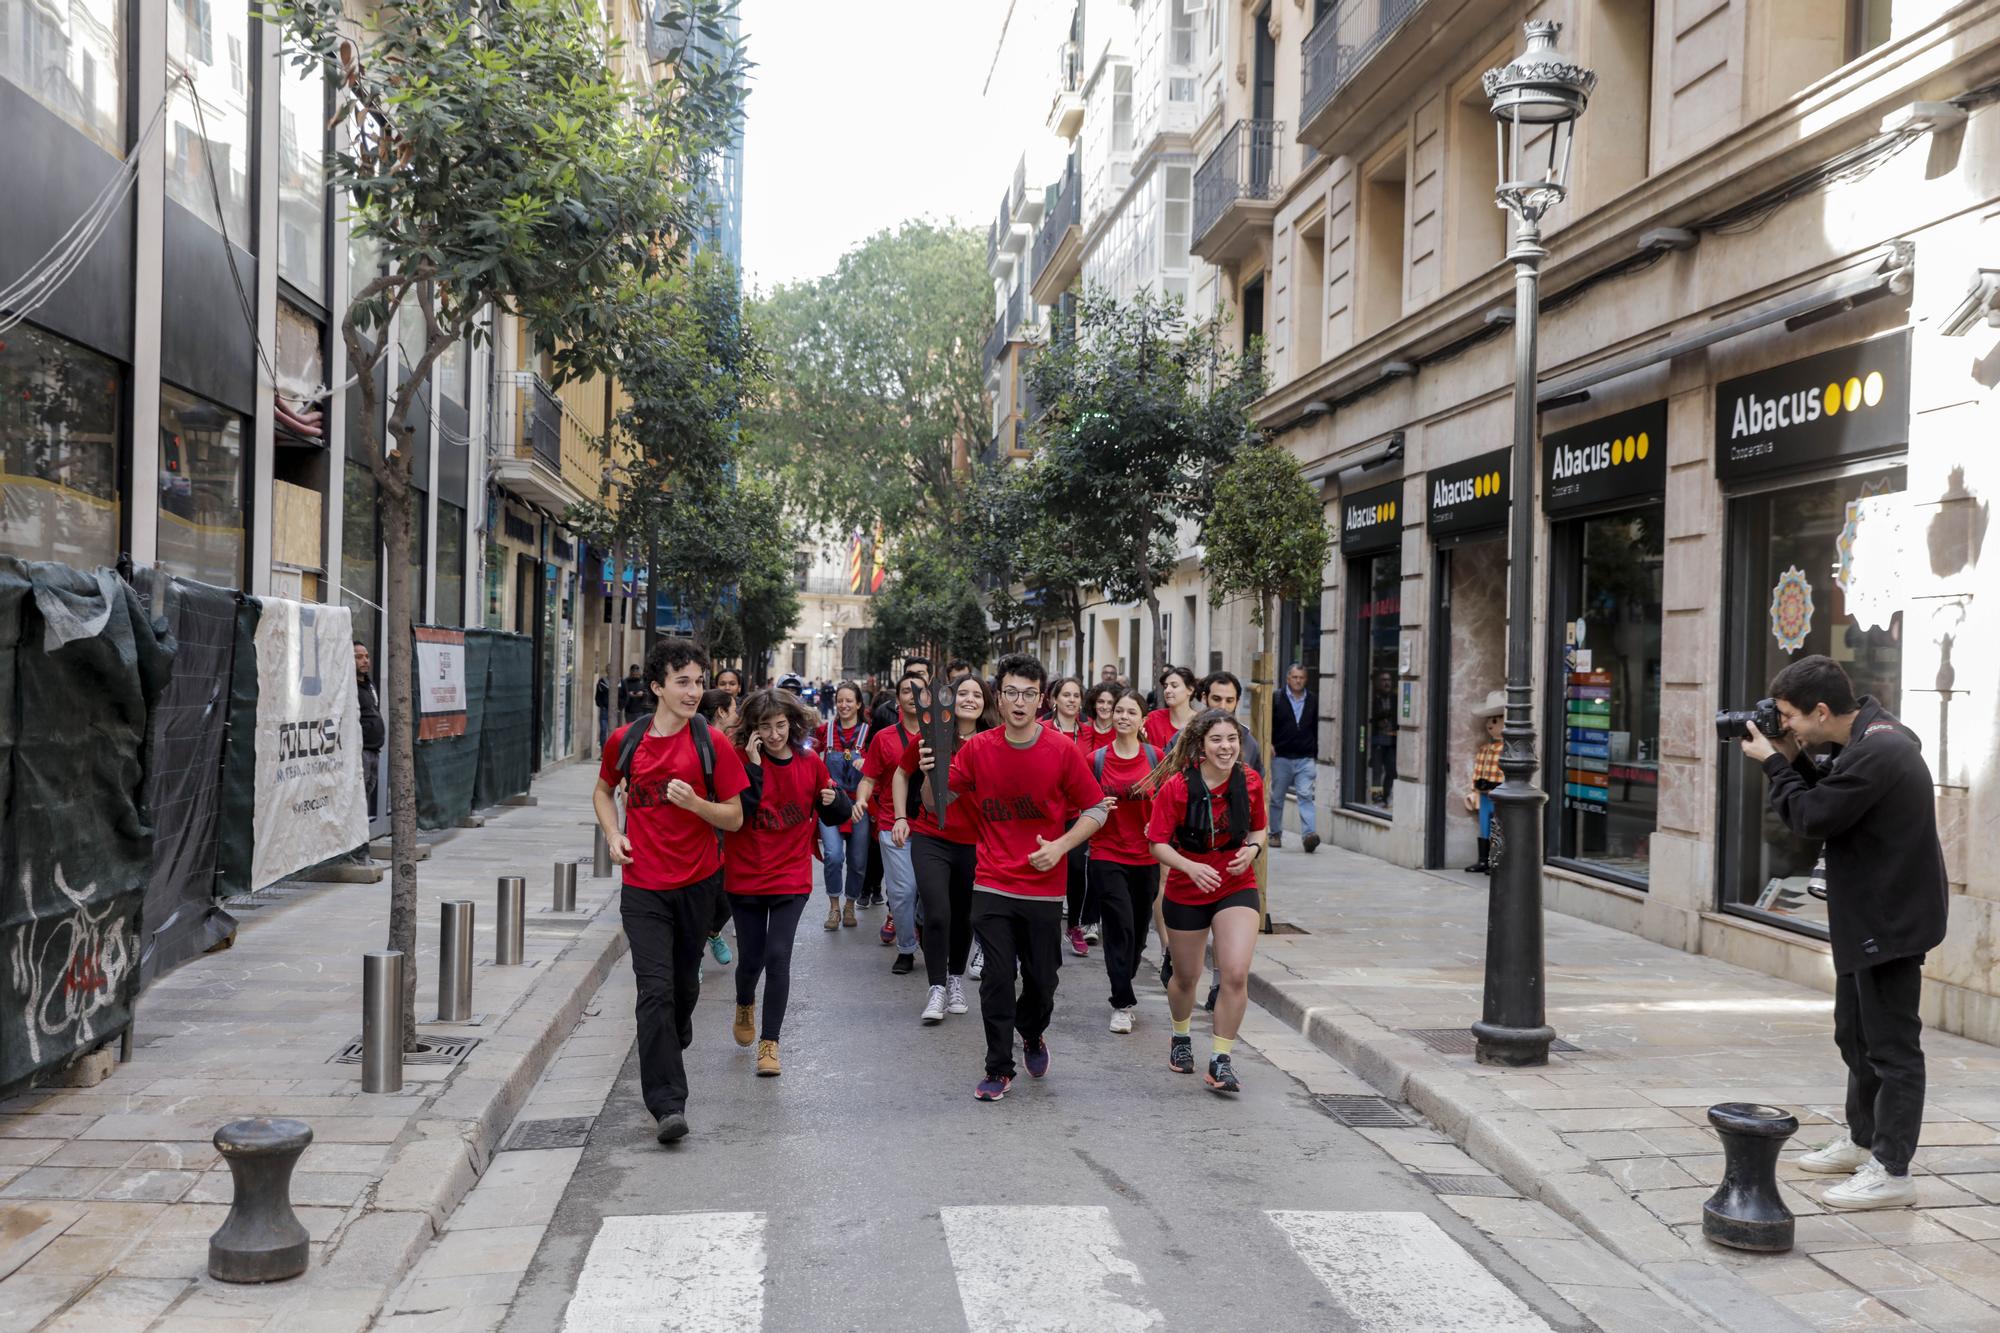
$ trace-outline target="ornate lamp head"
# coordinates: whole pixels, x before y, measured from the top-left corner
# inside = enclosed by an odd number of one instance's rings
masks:
[[[1484,73],[1482,80],[1496,124],[1500,182],[1495,191],[1498,203],[1527,221],[1535,222],[1566,195],[1566,179],[1575,122],[1582,114],[1598,79],[1595,73],[1569,60],[1555,47],[1561,24],[1539,19],[1525,24],[1527,48],[1505,66]]]

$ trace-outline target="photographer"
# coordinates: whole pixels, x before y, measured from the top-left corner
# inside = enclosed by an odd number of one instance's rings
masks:
[[[1936,828],[1933,782],[1916,737],[1870,696],[1855,697],[1849,677],[1831,658],[1812,654],[1782,669],[1769,686],[1784,728],[1769,738],[1750,722],[1740,748],[1767,773],[1771,809],[1794,834],[1824,841],[1829,928],[1836,972],[1835,1041],[1848,1068],[1847,1134],[1798,1159],[1804,1170],[1852,1177],[1825,1192],[1824,1203],[1848,1209],[1910,1205],[1916,1197],[1908,1172],[1921,1128],[1925,1083],[1919,1003],[1923,955],[1942,941],[1948,920],[1944,859]],[[1815,760],[1805,749],[1828,746],[1826,758]]]

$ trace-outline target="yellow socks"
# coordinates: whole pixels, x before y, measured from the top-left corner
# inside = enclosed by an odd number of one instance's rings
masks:
[[[1228,1055],[1232,1053],[1236,1039],[1212,1036],[1212,1053],[1219,1055]]]
[[[1172,1021],[1172,1033],[1177,1036],[1186,1036],[1191,1034],[1191,1017]]]

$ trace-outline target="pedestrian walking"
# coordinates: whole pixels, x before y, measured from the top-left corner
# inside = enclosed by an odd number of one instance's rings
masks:
[[[597,745],[600,755],[610,731],[611,708],[614,692],[608,673],[608,664],[600,666],[594,689],[594,703],[597,721]]]
[[[744,825],[725,839],[725,886],[740,950],[732,1033],[739,1046],[756,1045],[755,1073],[762,1078],[781,1075],[780,1037],[789,997],[791,956],[799,921],[813,888],[813,827],[837,827],[849,821],[852,805],[816,752],[798,747],[812,727],[812,714],[793,695],[761,689],[744,699],[733,735],[750,783],[742,798]],[[763,1014],[757,1012],[757,983],[763,980]]]
[[[1100,668],[1099,681],[1100,685],[1121,686],[1122,682],[1119,675],[1118,667],[1114,664],[1106,664]]]
[[[1203,678],[1198,687],[1197,696],[1204,708],[1220,711],[1235,721],[1242,692],[1240,680],[1231,672],[1219,670]],[[1259,744],[1248,728],[1239,725],[1242,748],[1240,760],[1246,768],[1262,779],[1265,771]],[[1204,1010],[1213,1013],[1220,993],[1220,968],[1211,967],[1211,987],[1203,1003]]]
[[[723,667],[716,672],[712,688],[720,690],[740,699],[744,692],[744,679],[740,670],[734,667]]]
[[[901,685],[900,679],[897,693],[885,693],[877,702],[870,718],[871,729],[878,733],[890,730],[894,727],[900,709],[899,696]],[[910,657],[906,661],[902,678],[915,676],[921,684],[929,684],[931,677],[931,663],[926,657]]]
[[[839,826],[821,824],[820,832],[823,872],[828,902],[824,930],[857,926],[856,905],[863,890],[871,827],[869,816],[862,806],[855,804],[849,821]],[[813,747],[827,767],[835,783],[851,803],[858,795],[869,732],[858,685],[844,681],[832,689],[832,716],[814,732]]]
[[[1064,857],[1098,830],[1107,818],[1101,796],[1078,747],[1040,727],[1035,716],[1047,675],[1040,662],[1024,653],[1002,657],[997,671],[1003,727],[973,736],[954,755],[948,773],[949,790],[975,803],[977,834],[973,926],[988,959],[979,990],[986,1041],[985,1073],[973,1092],[978,1101],[1003,1100],[1017,1074],[1012,1042],[1018,1032],[1028,1075],[1039,1079],[1048,1073],[1052,1057],[1045,1033],[1052,1017],[1061,958],[1061,916],[1065,886]],[[927,770],[936,761],[926,747],[919,763]]]
[[[722,688],[711,688],[703,692],[698,712],[714,732],[725,737],[733,736],[739,723],[738,696]],[[732,960],[732,951],[721,931],[731,920],[730,905],[727,896],[727,879],[725,870],[724,892],[717,895],[708,923],[707,949],[718,965],[729,965]],[[697,966],[697,978],[701,976],[701,967]]]
[[[1109,815],[1104,828],[1090,841],[1088,866],[1092,896],[1099,912],[1112,1011],[1109,1030],[1116,1034],[1133,1032],[1137,998],[1132,986],[1158,889],[1159,865],[1152,853],[1146,831],[1152,804],[1147,782],[1163,754],[1143,738],[1144,700],[1137,692],[1125,688],[1114,697],[1111,714],[1115,733],[1110,744],[1097,748],[1089,759]]]
[[[1820,1174],[1852,1174],[1825,1192],[1821,1201],[1839,1210],[1902,1206],[1917,1201],[1909,1170],[1922,1128],[1926,1073],[1921,1043],[1920,997],[1924,956],[1944,940],[1948,918],[1947,875],[1936,823],[1935,787],[1917,736],[1871,696],[1855,696],[1850,678],[1834,660],[1817,654],[1800,658],[1780,671],[1768,687],[1784,724],[1777,736],[1766,736],[1751,722],[1740,748],[1766,774],[1770,810],[1799,839],[1822,840],[1829,932],[1835,968],[1834,1038],[1847,1067],[1846,1134],[1797,1159],[1798,1166]]]
[[[918,914],[917,891],[909,848],[895,843],[890,832],[902,811],[895,807],[892,779],[906,747],[917,741],[918,691],[923,682],[921,676],[908,674],[899,682],[896,696],[899,713],[896,723],[885,729],[875,729],[867,747],[859,796],[871,815],[876,833],[876,853],[881,859],[889,915],[881,931],[882,943],[896,947],[897,955],[890,970],[899,976],[914,972]]]
[[[972,891],[975,878],[976,830],[971,801],[952,801],[941,815],[933,809],[931,784],[923,780],[918,762],[925,745],[905,747],[892,778],[897,819],[891,831],[892,842],[908,847],[924,926],[922,945],[929,990],[920,1021],[929,1026],[943,1022],[946,1015],[968,1012],[963,985],[972,946]],[[953,715],[960,743],[996,725],[998,716],[984,681],[967,674],[951,685]]]
[[[1308,674],[1302,664],[1294,663],[1287,668],[1285,690],[1274,700],[1271,730],[1272,745],[1269,818],[1270,846],[1281,847],[1285,797],[1290,792],[1296,800],[1303,850],[1311,855],[1317,849],[1315,780],[1317,767],[1318,723],[1317,697],[1307,691]],[[1486,860],[1482,839],[1480,862]],[[1481,817],[1482,832],[1486,825],[1486,816]]]
[[[1200,710],[1197,704],[1199,682],[1195,674],[1186,667],[1168,665],[1158,679],[1158,705],[1147,717],[1145,727],[1147,740],[1163,752],[1170,748],[1179,732],[1190,723]]]
[[[1083,728],[1080,734],[1080,743],[1087,753],[1111,742],[1115,731],[1112,714],[1115,701],[1123,690],[1122,686],[1114,682],[1096,684],[1084,693],[1082,706]]]
[[[698,966],[710,916],[722,891],[722,856],[718,835],[742,827],[741,796],[750,783],[735,749],[713,733],[698,713],[708,666],[705,654],[691,641],[671,637],[657,640],[648,655],[645,681],[658,703],[653,716],[615,732],[602,760],[592,803],[615,864],[625,867],[619,905],[637,982],[636,1025],[642,1092],[661,1144],[681,1139],[690,1131],[685,1113],[689,1093],[682,1053],[693,1039],[692,1015],[700,992]],[[622,783],[626,792],[626,829],[619,829],[616,791]]]
[[[1167,991],[1173,1025],[1168,1066],[1176,1072],[1193,1073],[1191,1017],[1205,949],[1212,943],[1221,987],[1213,1019],[1212,1052],[1204,1082],[1220,1094],[1240,1091],[1230,1055],[1247,1005],[1247,976],[1261,918],[1252,864],[1263,849],[1266,815],[1260,778],[1240,762],[1242,731],[1234,717],[1209,709],[1185,727],[1152,779],[1156,794],[1146,830],[1153,856],[1166,868],[1163,915],[1175,968]]]
[[[628,674],[619,684],[618,701],[622,725],[627,725],[640,718],[652,716],[656,710],[656,700],[646,680],[642,675],[640,665],[635,663],[630,666]]]
[[[377,690],[372,675],[372,661],[369,649],[359,638],[353,644],[357,707],[360,723],[362,754],[362,772],[367,814],[371,821],[378,814],[378,790],[381,756],[386,740],[386,726],[381,712]],[[349,860],[362,865],[371,864],[369,842],[365,841],[349,854]]]

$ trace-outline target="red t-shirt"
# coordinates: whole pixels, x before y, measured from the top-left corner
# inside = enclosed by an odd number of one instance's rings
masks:
[[[782,762],[766,754],[762,763],[762,789],[756,812],[742,829],[725,837],[726,887],[731,894],[762,895],[807,894],[812,889],[812,858],[820,790],[834,785],[822,759],[813,751],[794,749],[790,759]]]
[[[1087,757],[1098,749],[1111,744],[1115,736],[1115,728],[1099,731],[1094,722],[1085,722],[1077,737],[1079,747],[1085,751]]]
[[[1031,745],[1019,749],[1010,744],[1002,727],[969,738],[958,749],[950,769],[949,788],[971,802],[977,817],[977,888],[1009,896],[1034,899],[1061,899],[1066,893],[1067,870],[1060,857],[1048,871],[1034,870],[1027,861],[1038,849],[1037,837],[1052,842],[1062,837],[1072,813],[1096,807],[1102,797],[1086,761],[1076,745],[1039,728]]]
[[[1173,723],[1169,710],[1160,707],[1148,713],[1141,728],[1145,739],[1164,753],[1172,744],[1179,730]]]
[[[1103,794],[1118,800],[1106,824],[1088,843],[1090,859],[1126,865],[1148,866],[1155,863],[1149,847],[1147,823],[1153,802],[1151,797],[1135,790],[1135,785],[1145,778],[1158,760],[1149,761],[1144,748],[1129,759],[1120,758],[1114,749],[1099,746],[1104,763],[1100,784]],[[1098,753],[1093,753],[1087,762],[1095,769]]]
[[[925,779],[920,767],[921,745],[909,744],[904,749],[898,763],[899,769],[908,776],[909,790],[910,827],[912,831],[938,837],[958,845],[974,845],[978,838],[970,802],[962,799],[948,805],[942,826],[932,815],[919,790]]]
[[[869,812],[879,832],[887,832],[895,819],[891,773],[899,763],[904,749],[915,741],[915,736],[904,729],[900,723],[894,727],[875,731],[870,738],[862,768],[863,777],[874,783],[869,804]]]
[[[1187,875],[1178,869],[1168,869],[1163,890],[1167,900],[1184,905],[1204,905],[1236,891],[1255,887],[1254,865],[1233,877],[1226,868],[1240,849],[1211,851],[1176,848],[1184,857],[1222,872],[1222,881],[1214,894],[1202,894]],[[1185,775],[1177,772],[1166,780],[1154,799],[1145,834],[1149,843],[1171,844],[1188,805],[1188,786]],[[1248,803],[1249,833],[1267,828],[1261,780],[1255,771],[1244,767]],[[1229,835],[1226,785],[1211,793],[1212,820],[1217,841],[1226,841]]]
[[[618,782],[617,758],[630,725],[648,729],[634,756],[627,780],[626,825],[633,859],[622,877],[625,885],[653,890],[679,889],[707,879],[723,866],[715,828],[693,812],[671,804],[666,795],[668,784],[676,778],[687,783],[699,797],[707,797],[698,756],[688,726],[666,738],[651,734],[653,718],[648,715],[613,733],[604,746],[599,777],[614,788]],[[726,803],[748,788],[748,779],[737,753],[724,737],[713,731],[715,800]]]

